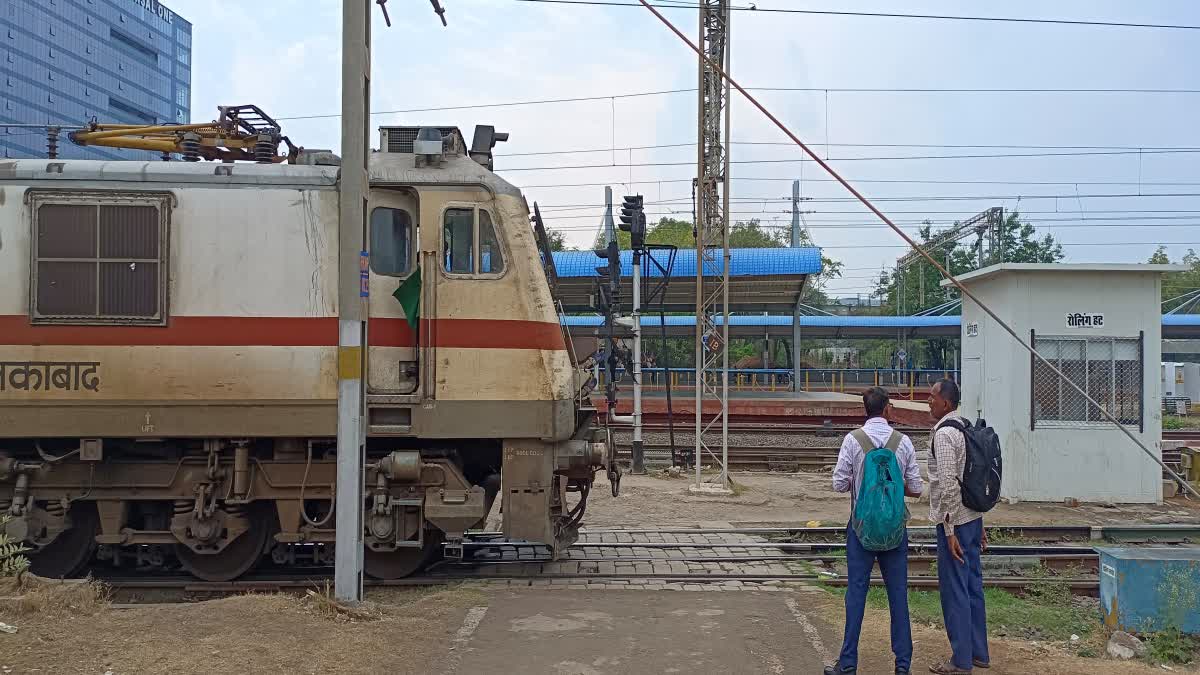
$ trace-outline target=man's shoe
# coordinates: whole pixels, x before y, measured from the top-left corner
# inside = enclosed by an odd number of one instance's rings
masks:
[[[929,671],[937,675],[971,675],[971,670],[963,670],[956,668],[950,660],[933,664],[929,666]]]
[[[840,668],[838,664],[826,665],[823,670],[824,675],[853,675],[857,673],[856,667]]]
[[[973,659],[973,666],[978,668],[985,669],[990,668],[990,662],[985,662],[978,659]]]

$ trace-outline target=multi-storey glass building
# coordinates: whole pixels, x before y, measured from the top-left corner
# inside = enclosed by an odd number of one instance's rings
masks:
[[[22,127],[7,127],[3,124],[83,125],[94,118],[102,122],[137,124],[180,123],[190,122],[191,47],[192,25],[156,0],[0,0],[0,109],[0,145],[4,157],[46,157],[47,145],[45,130]],[[59,158],[140,159],[153,157],[152,153],[102,148],[75,147],[63,134],[59,147]]]

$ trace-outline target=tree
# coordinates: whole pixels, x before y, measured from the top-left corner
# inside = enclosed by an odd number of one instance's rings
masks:
[[[874,293],[883,300],[883,314],[914,314],[938,306],[958,297],[954,289],[941,287],[942,275],[923,258],[901,270],[881,271]],[[1062,246],[1049,234],[1037,239],[1033,225],[1020,220],[1019,212],[1011,211],[999,226],[995,250],[991,251],[991,259],[983,261],[985,265],[1001,262],[1040,263],[1057,262],[1064,257]],[[932,226],[927,220],[918,233],[919,245],[955,276],[978,269],[980,260],[973,241],[933,245],[933,241],[946,229],[934,232]],[[948,354],[952,351],[951,339],[936,338],[917,342],[924,353],[924,359],[918,359],[923,367],[938,369],[947,367]],[[957,314],[961,310],[955,309],[944,313]]]
[[[896,313],[901,310],[906,314],[914,314],[946,302],[957,295],[953,290],[940,288],[941,274],[923,258],[903,270],[881,271],[874,294],[884,300],[884,313]],[[1057,262],[1064,257],[1062,247],[1050,233],[1036,239],[1033,225],[1020,220],[1020,214],[1013,210],[1000,225],[995,249],[985,265],[999,262],[1042,263]],[[927,220],[917,233],[920,246],[928,252],[954,276],[979,268],[979,256],[972,242],[953,242],[935,246],[932,241],[946,229],[934,232],[932,226]]]
[[[570,250],[574,250],[567,246],[564,233],[560,230],[548,230],[547,234],[549,239],[551,252]]]
[[[1188,308],[1184,310],[1191,313],[1200,311],[1200,302],[1194,303],[1189,302],[1200,289],[1200,257],[1194,249],[1190,249],[1177,263],[1189,266],[1189,271],[1174,272],[1164,275],[1162,282],[1162,300],[1164,304],[1163,311],[1169,311],[1183,304],[1189,304]],[[1168,264],[1172,262],[1166,252],[1165,247],[1160,246],[1153,255],[1149,258],[1148,263],[1155,264]]]

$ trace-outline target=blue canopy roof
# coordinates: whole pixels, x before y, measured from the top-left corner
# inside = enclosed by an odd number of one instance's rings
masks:
[[[822,272],[821,253],[820,248],[803,247],[799,248],[739,248],[730,250],[730,276],[762,276],[813,275]],[[596,277],[596,268],[604,262],[591,251],[563,251],[553,253],[555,265],[560,278]],[[696,269],[695,249],[678,250],[672,270],[671,277],[694,277]],[[632,251],[621,251],[622,276],[632,276]],[[643,274],[648,277],[662,276],[652,263],[643,263]],[[655,259],[665,266],[667,254],[663,252],[655,252]]]
[[[807,336],[880,337],[895,336],[897,330],[903,330],[911,337],[931,336],[954,337],[959,334],[961,323],[960,315],[930,316],[840,316],[800,316],[800,326]],[[740,335],[761,335],[765,332],[775,335],[791,335],[793,316],[776,314],[746,314],[730,316],[730,331]],[[1164,315],[1162,319],[1162,337],[1167,339],[1200,338],[1200,314]],[[601,325],[601,317],[593,315],[571,315],[563,318],[563,324],[573,329],[584,331]],[[666,325],[675,335],[687,335],[694,326],[694,316],[684,315],[666,316]],[[653,336],[660,326],[659,316],[647,313],[643,318],[643,325]],[[716,321],[719,326],[721,317],[717,316]]]
[[[960,316],[800,316],[801,327],[829,327],[840,328],[863,327],[898,328],[955,327],[960,326]],[[792,326],[793,317],[785,315],[732,315],[730,319],[730,326],[749,327]],[[602,318],[594,315],[571,315],[563,318],[563,324],[568,326],[589,327],[602,325]],[[695,316],[665,316],[667,326],[694,326]],[[659,326],[660,318],[654,315],[644,315],[643,324],[649,326]],[[715,316],[715,322],[719,325],[723,317]]]

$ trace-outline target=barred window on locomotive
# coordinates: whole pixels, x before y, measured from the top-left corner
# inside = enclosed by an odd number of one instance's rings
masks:
[[[32,209],[33,249],[31,315],[34,322],[57,323],[123,323],[162,325],[166,319],[165,302],[167,234],[165,212],[168,202],[162,197],[113,194],[91,200],[35,198]]]
[[[505,264],[501,246],[489,212],[483,209],[471,208],[448,208],[444,214],[443,245],[444,270],[449,274],[475,275],[499,275],[504,272]]]

